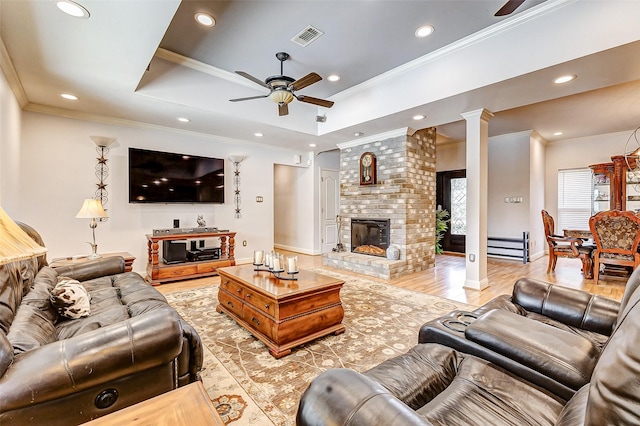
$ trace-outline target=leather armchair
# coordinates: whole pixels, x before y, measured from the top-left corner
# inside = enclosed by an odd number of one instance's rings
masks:
[[[486,340],[470,337],[491,351],[542,374],[546,372],[559,382],[566,381],[561,376],[585,377],[585,384],[572,383],[578,389],[563,397],[532,381],[530,377],[510,370],[493,362],[438,343],[420,343],[403,355],[390,359],[363,373],[345,369],[331,369],[315,378],[301,398],[297,415],[297,425],[417,424],[454,426],[459,425],[590,425],[623,425],[640,424],[640,358],[636,345],[640,338],[640,271],[636,270],[630,278],[607,340],[599,355],[592,353],[592,349],[575,351],[574,339],[587,347],[592,342],[578,334],[502,310],[489,310],[467,326]],[[587,312],[571,298],[567,299],[563,309],[559,298],[552,297],[548,313],[544,303],[540,306],[546,314],[575,322],[579,311]],[[608,332],[608,324],[596,310],[581,316],[589,328]],[[549,338],[539,330],[550,331],[557,336]]]

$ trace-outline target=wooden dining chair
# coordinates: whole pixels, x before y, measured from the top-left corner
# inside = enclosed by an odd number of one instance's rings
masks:
[[[596,285],[598,282],[601,265],[608,264],[622,266],[630,266],[635,270],[640,264],[640,253],[638,253],[638,247],[640,243],[640,218],[632,211],[609,210],[600,212],[590,218],[589,224],[597,249],[593,252],[594,270],[594,278]]]
[[[591,278],[591,253],[592,249],[587,247],[582,247],[583,241],[579,238],[555,235],[555,226],[553,217],[545,210],[541,211],[544,226],[544,230],[549,250],[549,260],[547,273],[554,272],[558,257],[581,258],[583,261],[583,273],[587,278]]]

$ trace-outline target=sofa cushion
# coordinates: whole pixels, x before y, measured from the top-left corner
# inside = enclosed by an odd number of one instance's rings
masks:
[[[9,330],[12,322],[23,297],[28,291],[35,278],[37,270],[37,260],[33,259],[29,259],[0,265],[0,330],[6,334]]]
[[[50,343],[56,341],[56,333],[54,324],[43,311],[32,306],[23,304],[19,308],[7,337],[13,347],[14,353],[16,355]]]
[[[72,319],[82,318],[90,315],[90,296],[84,287],[76,280],[66,277],[58,277],[58,282],[51,292],[51,302],[61,316]]]
[[[7,337],[13,348],[12,350],[16,355],[55,341],[56,337],[54,324],[59,316],[50,303],[50,292],[56,281],[56,274],[53,269],[46,267],[38,272],[29,291],[23,298],[10,327]]]

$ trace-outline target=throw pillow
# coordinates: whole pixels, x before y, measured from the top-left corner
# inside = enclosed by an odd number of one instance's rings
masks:
[[[84,287],[76,280],[66,277],[58,277],[58,282],[51,292],[50,300],[52,304],[61,316],[71,319],[75,319],[88,316],[90,313],[90,296]]]

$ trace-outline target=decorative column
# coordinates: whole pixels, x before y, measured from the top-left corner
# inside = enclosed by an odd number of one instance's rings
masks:
[[[488,121],[493,117],[492,113],[484,109],[463,113],[462,117],[466,120],[466,173],[467,187],[466,238],[466,276],[464,287],[474,289],[481,290],[489,286],[487,276],[487,219],[488,163]]]

